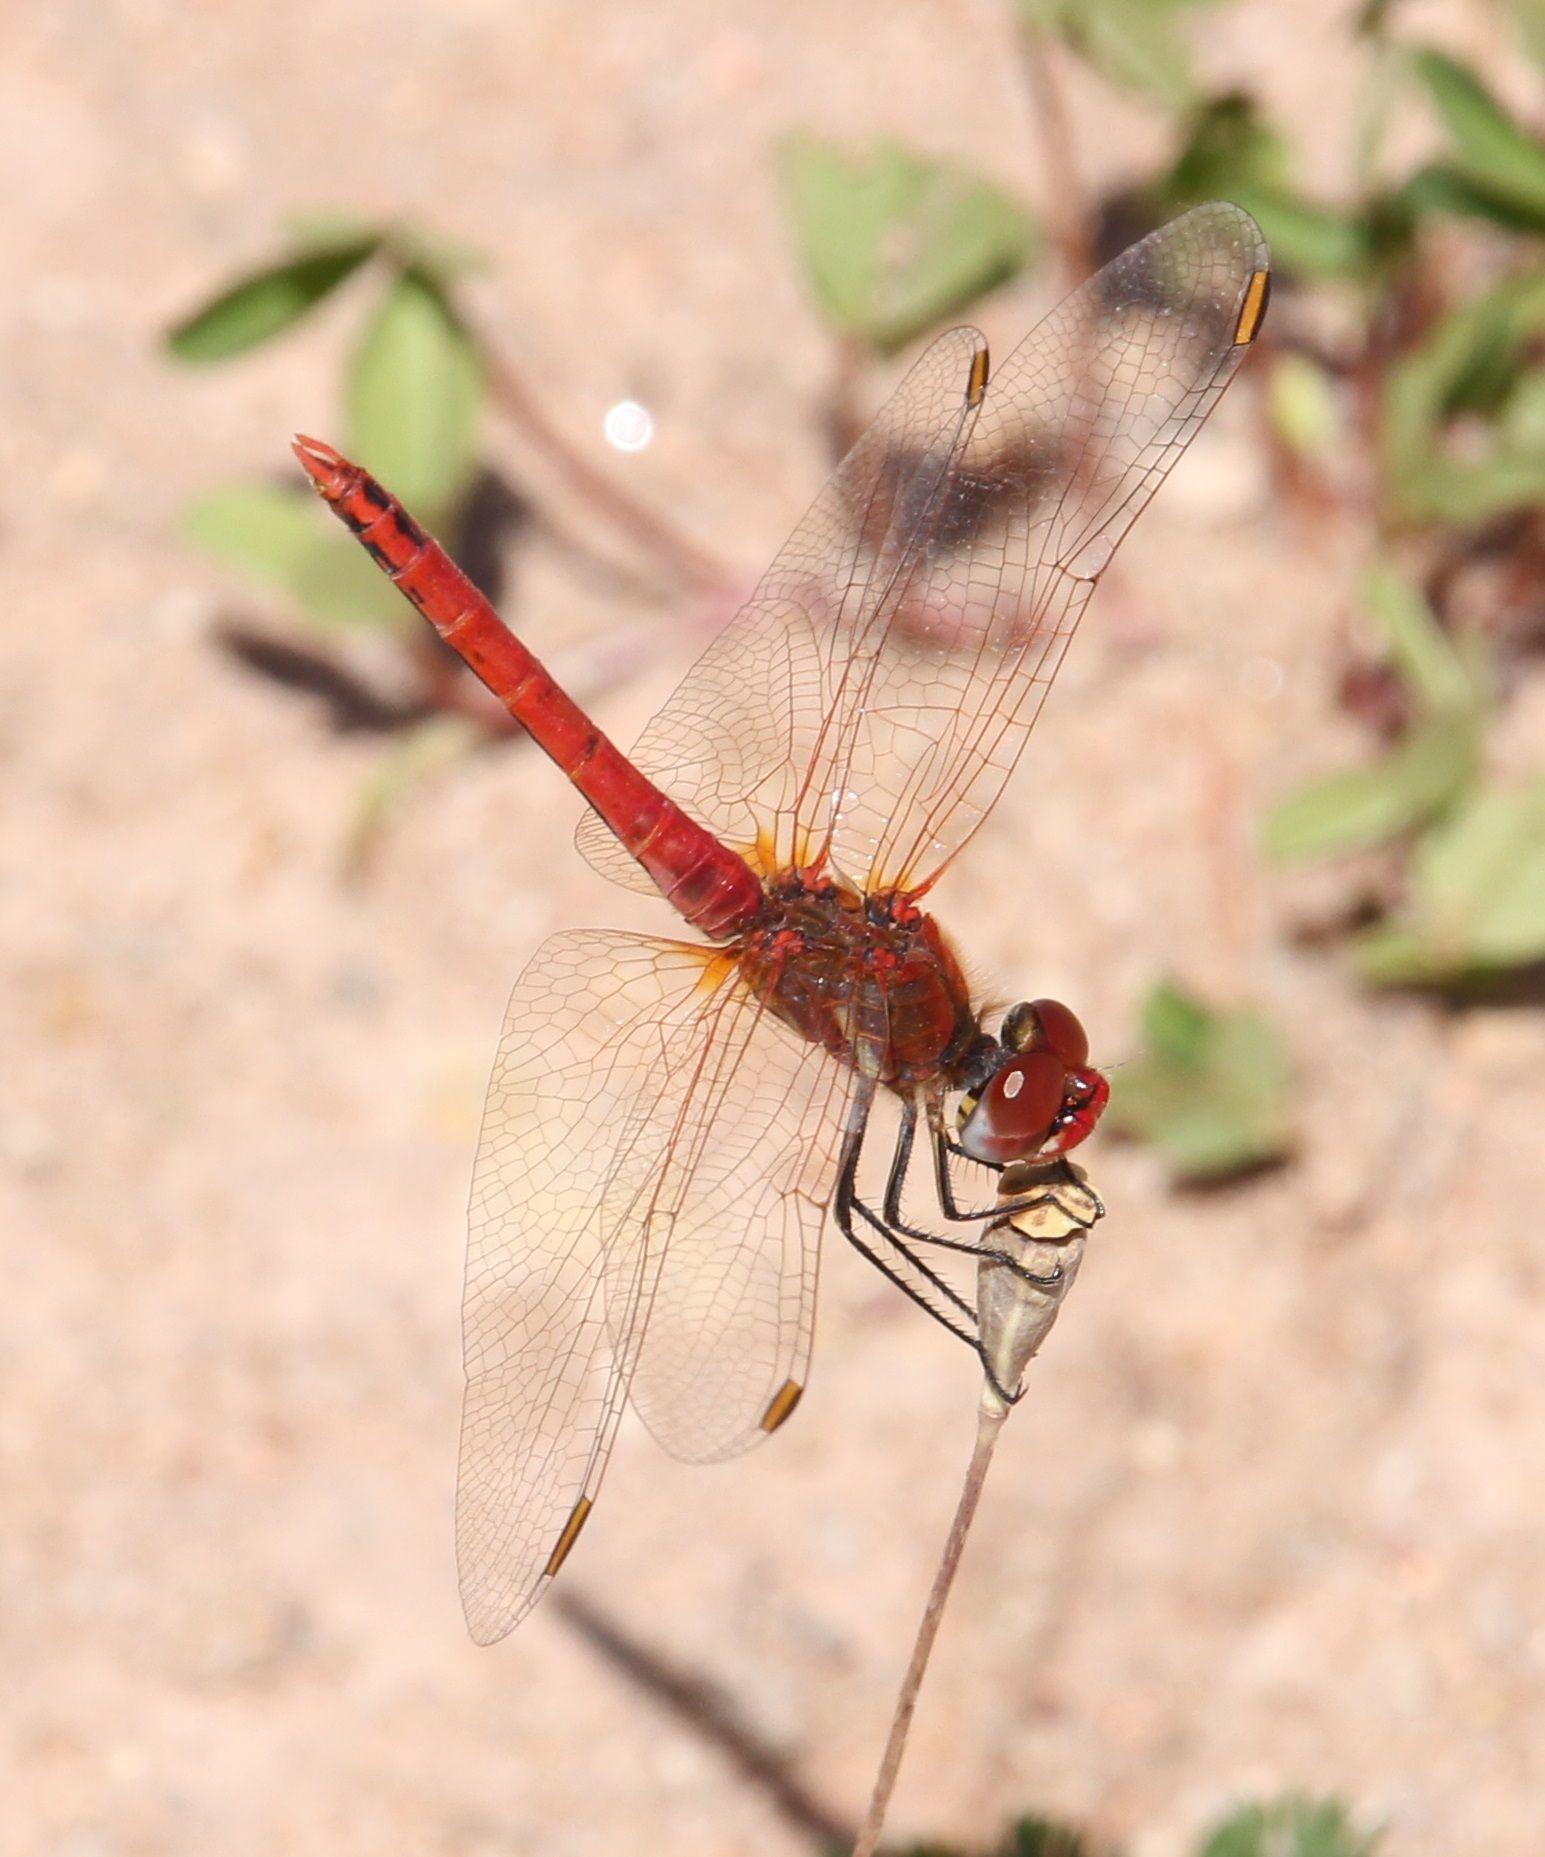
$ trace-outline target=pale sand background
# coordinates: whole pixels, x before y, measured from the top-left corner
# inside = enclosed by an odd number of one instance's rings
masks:
[[[291,429],[334,430],[335,358],[353,306],[247,365],[188,376],[157,359],[156,332],[219,277],[266,253],[285,209],[418,210],[496,258],[476,296],[572,435],[599,457],[603,409],[635,393],[660,417],[659,442],[625,466],[642,493],[752,568],[767,557],[818,482],[828,349],[790,261],[767,149],[787,127],[899,132],[1034,192],[1025,108],[994,11],[937,4],[293,4],[38,4],[0,20],[0,472],[7,623],[0,634],[3,1286],[0,1296],[0,1851],[78,1857],[809,1851],[811,1834],[550,1607],[491,1654],[463,1637],[449,1558],[462,1209],[481,1094],[507,985],[542,935],[570,922],[663,923],[662,913],[603,886],[570,851],[574,809],[533,757],[485,756],[419,796],[365,888],[339,879],[346,823],[380,751],[232,666],[209,643],[217,615],[254,606],[175,540],[176,512],[209,483],[284,468]],[[1013,794],[937,902],[984,975],[1076,1000],[1106,1061],[1131,1048],[1134,1002],[1160,967],[1263,1002],[1291,1033],[1307,1142],[1300,1166],[1221,1195],[1176,1198],[1149,1156],[1104,1141],[1094,1157],[1112,1211],[1002,1451],[898,1796],[896,1832],[984,1839],[1017,1809],[1063,1813],[1149,1857],[1173,1857],[1232,1796],[1293,1785],[1336,1791],[1390,1824],[1388,1857],[1521,1857],[1540,1848],[1545,1615],[1541,1504],[1545,1044],[1535,1014],[1370,999],[1287,932],[1335,883],[1267,876],[1250,847],[1267,798],[1359,744],[1327,692],[1365,538],[1272,511],[1239,389],[1135,537],[1076,650]],[[674,1466],[632,1425],[566,1586],[652,1655],[712,1691],[830,1818],[856,1817],[970,1431],[971,1363],[856,1260],[831,1255],[811,1394],[772,1448],[718,1471]],[[1351,81],[1335,7],[1257,4],[1219,15],[1207,64],[1259,86],[1337,172]],[[511,611],[553,652],[620,618],[615,589],[539,531],[517,558]],[[1110,184],[1150,158],[1155,126],[1079,82],[1081,158]],[[605,701],[602,720],[627,738],[694,649],[676,624],[653,671]],[[989,306],[1000,347],[1045,295],[1030,287]],[[1503,751],[1528,759],[1545,704],[1525,691]]]

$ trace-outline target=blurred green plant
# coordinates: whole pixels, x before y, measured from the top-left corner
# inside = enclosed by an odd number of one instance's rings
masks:
[[[457,281],[469,257],[399,228],[375,228],[334,221],[299,225],[279,258],[229,284],[167,332],[166,349],[178,361],[199,366],[230,361],[286,334],[367,267],[373,272],[378,295],[345,367],[344,448],[392,488],[429,528],[456,536],[477,468],[487,378],[478,348],[454,302]],[[361,551],[341,548],[319,518],[316,500],[299,481],[293,486],[242,484],[208,492],[186,513],[187,531],[196,544],[228,565],[282,592],[310,619],[323,626],[410,628],[417,618]]]
[[[780,158],[782,188],[794,240],[812,297],[837,339],[837,373],[827,414],[833,454],[844,455],[864,424],[858,405],[858,381],[867,364],[888,358],[945,320],[967,313],[977,301],[1039,260],[1044,237],[1032,217],[998,186],[955,165],[933,160],[889,139],[861,151],[803,133],[784,142]]]
[[[998,187],[961,169],[922,156],[891,140],[857,153],[807,134],[789,139],[782,152],[782,179],[793,228],[812,293],[825,318],[838,334],[886,358],[1013,277],[1036,259],[1042,245],[1039,231],[1026,212]]]
[[[483,435],[489,412],[498,412],[565,487],[615,537],[642,551],[660,582],[718,606],[731,600],[736,574],[575,450],[547,416],[522,374],[477,332],[461,299],[465,277],[479,262],[475,255],[419,228],[329,216],[294,223],[278,257],[228,283],[167,332],[168,355],[189,367],[230,363],[288,334],[348,284],[368,281],[373,294],[342,365],[342,447],[393,491],[420,522],[460,557],[492,556],[497,527],[521,508],[483,459]],[[484,743],[518,737],[520,731],[445,649],[363,551],[347,544],[297,472],[292,481],[229,485],[206,492],[184,515],[185,531],[194,544],[239,574],[282,595],[321,635],[293,644],[231,625],[222,640],[240,661],[281,683],[326,698],[339,725],[400,732],[364,788],[346,833],[345,868],[356,875],[366,867],[393,811],[413,789],[458,756]],[[331,639],[350,629],[383,633],[397,639],[407,696],[382,698],[330,651]],[[641,653],[627,646],[607,654],[617,667],[633,665]]]
[[[1372,1857],[1380,1840],[1378,1833],[1358,1829],[1345,1807],[1333,1800],[1315,1801],[1295,1794],[1274,1803],[1250,1805],[1240,1809],[1213,1829],[1198,1849],[1197,1857]]]
[[[1071,1828],[1037,1816],[1019,1819],[990,1850],[981,1853],[981,1857],[1096,1857],[1095,1847],[1080,1833]],[[909,1847],[905,1857],[964,1857],[958,1847],[945,1844],[927,1843]]]
[[[1365,765],[1308,783],[1271,810],[1264,840],[1277,858],[1327,857],[1382,847],[1388,877],[1374,923],[1354,931],[1352,956],[1369,982],[1450,987],[1494,979],[1545,960],[1545,837],[1541,831],[1542,777],[1501,785],[1486,774],[1486,739],[1501,713],[1507,612],[1545,604],[1545,141],[1464,61],[1404,36],[1404,12],[1375,2],[1362,10],[1360,133],[1340,196],[1326,199],[1301,183],[1299,154],[1249,94],[1207,91],[1196,79],[1184,35],[1200,8],[1129,0],[1021,0],[1021,17],[1131,94],[1169,115],[1174,154],[1125,198],[1123,212],[1156,222],[1200,200],[1222,196],[1244,205],[1261,223],[1286,286],[1255,381],[1290,489],[1375,517],[1375,562],[1366,579],[1365,606],[1382,639],[1387,701],[1374,708],[1386,739]],[[1424,160],[1389,153],[1399,112],[1424,112],[1439,146]],[[1536,0],[1512,0],[1507,9],[1528,56],[1545,66],[1545,13]],[[1340,298],[1334,340],[1294,309],[1306,283]],[[1141,51],[1155,32],[1164,45],[1144,66]],[[1493,570],[1478,597],[1475,562]]]
[[[474,528],[498,500],[485,495],[494,478],[482,458],[483,434],[489,412],[499,412],[610,530],[642,549],[670,586],[718,599],[735,580],[731,570],[633,497],[572,447],[546,416],[522,375],[478,333],[461,299],[465,277],[480,262],[474,254],[416,228],[330,217],[295,223],[277,258],[225,285],[166,333],[167,353],[190,367],[232,362],[289,333],[345,286],[368,278],[374,297],[344,358],[342,447],[377,476],[455,553],[466,553]],[[186,514],[186,530],[195,544],[241,574],[277,590],[318,627],[375,629],[398,634],[419,697],[399,712],[406,722],[449,711],[496,738],[512,733],[505,719],[441,648],[363,551],[345,546],[299,475],[293,483],[228,485],[205,494]],[[427,758],[410,751],[402,768],[418,768]]]
[[[1195,1857],[1375,1857],[1379,1834],[1358,1827],[1348,1810],[1336,1800],[1316,1800],[1295,1793],[1279,1800],[1242,1806],[1206,1832],[1195,1850]],[[1020,1819],[990,1848],[981,1850],[975,1857],[1115,1857],[1080,1831],[1038,1816]],[[905,1857],[967,1857],[959,1845],[930,1843],[909,1847]]]
[[[1115,1130],[1155,1146],[1176,1178],[1189,1184],[1212,1184],[1284,1157],[1292,1147],[1291,1070],[1281,1036],[1261,1013],[1216,1008],[1170,979],[1153,987],[1142,1009],[1142,1054],[1114,1073],[1107,1120]]]
[[[1283,291],[1248,379],[1283,495],[1313,512],[1342,510],[1374,531],[1363,602],[1380,638],[1382,667],[1340,677],[1344,701],[1380,729],[1379,746],[1361,765],[1309,781],[1271,808],[1264,845],[1276,859],[1376,858],[1379,888],[1346,913],[1352,960],[1369,983],[1463,988],[1545,962],[1545,774],[1501,784],[1488,771],[1487,742],[1504,706],[1508,615],[1545,610],[1545,142],[1466,62],[1408,35],[1404,10],[1373,0],[1348,20],[1362,74],[1347,173],[1334,194],[1306,184],[1300,152],[1250,93],[1206,84],[1190,41],[1224,0],[1013,0],[1033,113],[1048,230],[996,186],[890,142],[858,155],[805,135],[784,148],[783,185],[810,292],[847,358],[836,397],[839,447],[854,435],[852,367],[894,354],[1057,248],[1070,271],[1089,269],[1102,250],[1203,200],[1227,197],[1253,213],[1268,238]],[[1156,1145],[1182,1180],[1218,1179],[1281,1156],[1291,1146],[1290,1074],[1281,1039],[1259,1013],[1222,1011],[1161,981],[1144,1008],[1144,1055],[1116,1076],[1111,1122]],[[1058,72],[1069,57],[1166,121],[1170,146],[1149,175],[1103,206],[1089,199],[1079,175]],[[1507,0],[1523,48],[1545,68],[1545,8],[1536,0]],[[1406,128],[1422,114],[1436,146],[1413,160]],[[1545,643],[1545,625],[1514,622],[1523,643]]]
[[[1365,978],[1383,984],[1461,987],[1495,980],[1512,970],[1545,962],[1545,775],[1502,784],[1487,773],[1484,752],[1487,727],[1495,717],[1497,679],[1490,654],[1475,634],[1456,639],[1440,625],[1429,603],[1396,570],[1384,564],[1370,575],[1367,604],[1384,631],[1387,658],[1398,692],[1394,738],[1383,754],[1358,768],[1315,780],[1283,799],[1268,817],[1264,842],[1279,859],[1323,856],[1380,847],[1396,851],[1392,905],[1354,939],[1354,956]]]
[[[1022,26],[1061,39],[1115,86],[1170,110],[1182,110],[1194,101],[1197,89],[1184,16],[1216,0],[1017,0]]]

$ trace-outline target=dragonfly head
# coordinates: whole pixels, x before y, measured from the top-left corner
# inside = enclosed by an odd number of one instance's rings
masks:
[[[967,1085],[958,1114],[959,1143],[972,1158],[994,1165],[1055,1157],[1069,1151],[1092,1132],[1108,1100],[1109,1084],[1102,1074],[1088,1065],[1088,1038],[1077,1016],[1058,1000],[1042,999],[1014,1006],[1005,1017],[997,1040],[984,1037],[969,1058]]]

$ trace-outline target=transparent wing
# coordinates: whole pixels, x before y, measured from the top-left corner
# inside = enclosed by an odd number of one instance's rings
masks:
[[[982,821],[1015,764],[1091,590],[1122,539],[1219,399],[1260,323],[1269,257],[1254,222],[1238,208],[1218,203],[1191,211],[1128,250],[1054,310],[981,388],[980,338],[968,330],[942,336],[925,354],[823,491],[735,623],[715,642],[638,744],[637,762],[721,835],[783,863],[825,856],[860,887],[925,887]],[[587,828],[581,848],[611,874],[619,869]]]
[[[831,757],[839,696],[856,693],[863,665],[859,642],[867,632],[869,656],[877,643],[874,625],[925,527],[975,411],[965,403],[965,384],[986,343],[976,331],[962,328],[943,334],[927,349],[833,474],[764,576],[752,598],[716,637],[630,751],[630,758],[725,843],[784,865],[794,860],[800,807],[824,740]],[[653,892],[654,886],[594,814],[580,822],[576,843],[591,865],[616,882]]]
[[[799,1038],[742,996],[708,1055],[699,1092],[705,1108],[683,1131],[655,1217],[670,1229],[629,1397],[660,1445],[686,1461],[712,1461],[737,1454],[758,1442],[789,1413],[807,1381],[821,1228],[835,1182],[836,1157],[856,1076],[819,1047]],[[635,1266],[619,1245],[608,1261],[626,1280]]]
[[[808,1360],[823,1187],[819,1106],[841,1069],[767,1020],[714,950],[626,935],[581,932],[550,939],[521,976],[511,1001],[490,1093],[474,1181],[464,1321],[467,1379],[458,1492],[458,1555],[467,1625],[479,1643],[503,1637],[540,1597],[589,1514],[630,1384],[662,1438],[691,1455],[722,1455],[756,1441],[791,1409]],[[699,1281],[693,1263],[718,1259],[717,1275]]]

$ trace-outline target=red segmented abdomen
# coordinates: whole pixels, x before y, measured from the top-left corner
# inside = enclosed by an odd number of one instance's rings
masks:
[[[763,910],[763,889],[751,866],[691,818],[635,768],[556,683],[542,665],[513,634],[474,584],[373,477],[318,440],[299,438],[293,449],[320,493],[385,572],[567,776],[682,916],[712,937],[728,938],[746,927]]]

